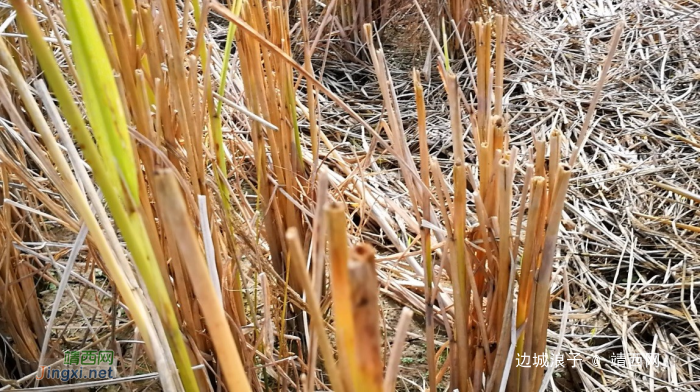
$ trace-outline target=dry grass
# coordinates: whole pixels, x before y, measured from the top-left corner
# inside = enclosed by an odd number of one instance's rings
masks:
[[[85,59],[75,58],[78,42],[60,4],[32,2],[40,29],[67,83],[67,99],[60,96],[47,64],[37,65],[37,40],[26,39],[26,17],[0,2],[0,36],[8,47],[0,61],[0,186],[3,192],[1,236],[4,246],[0,251],[1,328],[5,348],[0,365],[2,389],[32,387],[37,366],[57,360],[65,349],[114,349],[119,360],[119,379],[82,386],[112,385],[124,389],[205,390],[216,386],[304,390],[444,389],[449,384],[462,390],[538,390],[541,386],[561,390],[697,390],[700,352],[700,318],[696,307],[700,220],[697,160],[700,104],[697,44],[700,38],[696,3],[497,2],[494,9],[511,17],[503,53],[480,26],[470,29],[478,44],[449,35],[449,63],[436,51],[444,42],[433,5],[419,1],[399,9],[403,18],[422,25],[421,6],[433,31],[412,53],[431,53],[419,74],[407,72],[408,61],[389,53],[401,38],[385,36],[400,22],[371,2],[331,1],[325,9],[301,0],[288,23],[283,3],[248,2],[239,10],[236,5],[157,2],[145,9],[141,1],[101,4],[95,40],[111,33],[105,59],[114,69],[93,70],[93,76],[114,79],[116,89],[102,106],[91,104]],[[423,379],[406,379],[400,359],[411,311],[420,316],[428,361]],[[524,352],[561,353],[564,365],[523,375],[515,360],[521,337]],[[406,306],[398,325],[385,325],[376,318],[377,280],[380,294]],[[100,124],[97,112],[119,100],[125,123]],[[115,140],[101,139],[101,127],[118,129],[133,150],[114,148]],[[221,78],[226,33],[236,31],[229,71]],[[663,366],[620,365],[642,354],[658,354]],[[375,9],[376,36],[363,26],[370,14],[348,14],[355,5]],[[605,61],[622,15],[622,28],[616,54]],[[384,331],[396,328],[395,341],[377,340],[380,323]],[[79,136],[84,114],[96,139]],[[445,32],[464,31],[464,24],[449,22]],[[182,372],[183,360],[194,366],[193,379]],[[58,110],[42,82],[44,78],[58,101]],[[65,99],[80,103],[72,117]],[[377,39],[392,41],[383,52]],[[66,126],[79,143],[76,151]],[[338,347],[339,366],[331,359]],[[152,295],[161,283],[164,295]],[[492,83],[487,68],[495,64]],[[330,269],[325,266],[327,240]]]

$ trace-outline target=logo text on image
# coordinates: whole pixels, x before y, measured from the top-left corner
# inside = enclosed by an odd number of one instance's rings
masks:
[[[114,361],[114,354],[113,350],[86,350],[84,351],[68,351],[64,352],[63,364],[57,364],[46,366],[42,366],[36,375],[36,380],[49,379],[55,379],[64,382],[77,379],[93,380],[98,379],[110,379],[116,377],[116,371]]]

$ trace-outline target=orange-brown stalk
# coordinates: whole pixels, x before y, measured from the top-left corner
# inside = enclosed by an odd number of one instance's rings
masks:
[[[503,116],[503,109],[502,105],[503,97],[504,61],[505,55],[505,49],[509,16],[495,15],[494,19],[496,26],[495,37],[496,41],[495,50],[495,70],[494,93],[494,111],[497,116]]]
[[[477,67],[477,116],[480,138],[482,143],[488,140],[488,130],[491,117],[491,105],[489,85],[491,55],[490,57],[491,28],[489,23],[484,23],[480,21],[475,22]]]
[[[266,119],[278,128],[278,132],[270,132],[266,134],[258,122],[251,122],[251,137],[253,141],[253,151],[257,173],[257,190],[260,202],[258,209],[263,220],[265,229],[264,234],[270,249],[273,267],[280,276],[285,276],[285,266],[286,244],[283,240],[286,229],[293,226],[300,232],[304,231],[303,223],[300,212],[294,203],[300,199],[301,191],[299,178],[303,170],[298,149],[295,104],[291,68],[287,61],[280,61],[276,52],[263,45],[254,37],[238,30],[238,46],[240,55],[242,78],[248,107],[257,115]],[[269,4],[266,19],[265,10],[260,0],[254,0],[243,7],[242,14],[249,24],[248,28],[260,33],[267,44],[286,54],[290,53],[289,42],[289,29],[284,6],[278,1]],[[300,289],[299,281],[295,274],[290,274],[290,287],[296,291]],[[284,188],[289,197],[273,191],[273,185]]]
[[[359,244],[354,247],[350,255],[350,261],[348,266],[349,278],[352,294],[352,310],[354,318],[354,328],[356,335],[356,360],[361,379],[362,386],[355,386],[355,391],[382,392],[383,382],[382,372],[383,366],[380,356],[381,345],[380,338],[379,286],[375,264],[375,249],[368,244]]]
[[[535,303],[537,307],[534,312],[533,329],[533,353],[541,354],[545,351],[547,326],[550,300],[550,284],[558,233],[567,190],[571,172],[567,164],[560,164],[556,178],[556,186],[552,192],[550,199],[550,205],[542,253],[541,263],[535,275],[536,284],[535,295]],[[544,368],[535,369],[534,385],[541,385]]]
[[[187,206],[181,192],[181,188],[172,171],[167,169],[155,174],[155,191],[162,196],[162,201],[159,205],[163,222],[178,237],[177,245],[180,255],[189,262],[185,263],[191,282],[197,282],[192,285],[208,328],[227,386],[231,390],[251,391],[250,384],[246,376],[238,349],[235,343],[221,302],[210,278],[199,238],[189,217]]]
[[[523,252],[522,256],[517,305],[516,330],[520,331],[528,319],[530,298],[533,288],[534,282],[532,276],[536,256],[539,252],[542,236],[538,235],[537,228],[540,227],[539,220],[541,216],[540,211],[546,184],[545,178],[537,176],[532,179],[532,186],[531,197],[529,206],[528,219]],[[520,374],[524,370],[521,366],[516,368],[515,363],[511,369],[515,369],[511,375],[513,385],[517,388],[520,384]],[[525,333],[521,333],[517,341],[515,353],[516,357],[524,354]]]
[[[511,212],[512,186],[508,173],[509,167],[509,162],[505,160],[500,160],[498,168],[499,172],[498,176],[499,200],[498,211],[499,237],[499,259],[497,283],[496,289],[497,293],[495,323],[495,329],[499,335],[504,325],[504,317],[503,312],[506,302],[509,301],[510,295],[508,292],[510,271],[513,258],[511,254],[511,231],[510,227],[511,223]],[[504,328],[508,328],[510,323],[506,323]],[[503,342],[498,342],[500,344],[507,343]]]
[[[545,141],[541,139],[536,139],[534,145],[535,143],[535,175],[537,176],[546,177],[545,166]]]
[[[467,292],[466,277],[466,249],[465,245],[466,217],[466,172],[462,139],[462,127],[459,103],[458,86],[456,76],[449,69],[445,75],[445,85],[448,95],[454,154],[454,190],[453,231],[451,235],[451,248],[453,252],[451,260],[451,277],[454,291],[455,311],[455,341],[457,348],[456,367],[451,370],[456,376],[456,384],[460,390],[467,390],[468,386],[471,353],[468,344],[469,339],[468,320],[471,308],[469,299],[471,294]]]
[[[556,188],[556,184],[558,172],[558,168],[560,164],[561,149],[561,133],[558,129],[554,129],[551,135],[549,143],[549,169],[549,186],[552,190]]]
[[[345,387],[349,390],[353,390],[361,385],[361,374],[359,370],[355,353],[356,345],[356,337],[352,307],[352,291],[348,274],[348,243],[345,210],[341,203],[333,202],[326,206],[325,213],[328,224],[329,258],[331,277],[331,290],[333,298],[332,305],[334,317],[334,326],[336,330],[339,360],[342,368],[348,371],[342,373]]]

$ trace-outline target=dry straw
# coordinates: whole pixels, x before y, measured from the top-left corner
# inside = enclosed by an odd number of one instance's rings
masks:
[[[584,142],[612,57],[608,56],[576,149],[568,164],[562,162],[563,134],[555,129],[547,140],[533,140],[534,154],[512,146],[509,119],[503,104],[508,17],[495,15],[493,21],[466,23],[476,3],[450,1],[448,7],[457,33],[449,44],[446,30],[438,69],[447,98],[452,146],[451,173],[445,174],[430,150],[425,88],[417,71],[412,72],[419,160],[414,160],[404,123],[411,111],[403,107],[384,50],[378,45],[370,23],[388,19],[388,1],[331,1],[323,12],[314,40],[311,24],[316,4],[300,1],[304,66],[295,62],[288,4],[281,1],[184,2],[111,2],[63,1],[60,6],[40,1],[42,18],[25,1],[12,1],[18,23],[3,24],[23,33],[22,40],[0,39],[0,63],[7,72],[0,77],[0,104],[19,132],[1,136],[2,239],[17,243],[4,254],[2,286],[21,280],[3,293],[2,302],[23,384],[49,355],[50,342],[34,288],[20,278],[34,274],[54,283],[45,269],[17,261],[39,238],[40,225],[59,224],[70,233],[88,233],[86,265],[104,270],[116,289],[109,297],[111,313],[97,308],[103,326],[114,334],[132,326],[134,348],[118,353],[122,374],[135,375],[141,365],[153,362],[164,390],[278,390],[393,391],[401,374],[401,357],[414,309],[424,317],[429,391],[448,387],[462,391],[536,391],[547,381],[543,369],[517,368],[513,358],[545,353],[558,241],[571,172]],[[311,61],[327,23],[366,48],[386,118],[376,128],[318,78]],[[324,122],[323,104],[332,101],[371,137],[370,149],[349,159]],[[476,58],[476,108],[470,108],[449,57],[469,34],[474,38]],[[375,165],[379,146],[399,170],[408,208],[390,199],[366,172]],[[223,57],[212,40],[208,17],[211,10],[228,20]],[[380,292],[405,303],[397,325],[384,325]],[[80,349],[110,347],[91,322]],[[108,292],[76,271],[64,270],[101,301]],[[463,139],[471,131],[478,164],[469,165]],[[33,54],[49,87],[40,81],[32,88],[27,81],[38,77],[39,68],[19,60]],[[658,182],[660,188],[697,201],[693,192]],[[372,225],[383,231],[377,247],[370,245]],[[86,321],[84,300],[72,296],[76,310]],[[55,36],[63,53],[57,56],[45,40]],[[72,42],[66,47],[55,21],[60,21]],[[383,340],[383,328],[396,330],[392,341]],[[445,326],[447,341],[436,334],[436,323]],[[393,256],[381,255],[388,243],[399,252]],[[617,29],[610,44],[614,50],[621,33]],[[73,243],[72,261],[83,244]],[[408,243],[396,231],[413,233]],[[35,260],[58,260],[33,253]],[[62,291],[71,289],[62,278]]]

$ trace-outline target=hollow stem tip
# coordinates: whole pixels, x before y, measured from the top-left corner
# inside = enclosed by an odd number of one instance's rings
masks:
[[[356,361],[360,377],[355,383],[356,389],[365,392],[380,392],[383,387],[382,363],[380,354],[381,350],[379,298],[379,285],[375,265],[375,251],[373,247],[367,244],[359,244],[352,249],[348,266],[349,278],[352,295],[352,309],[356,343],[355,348]]]

